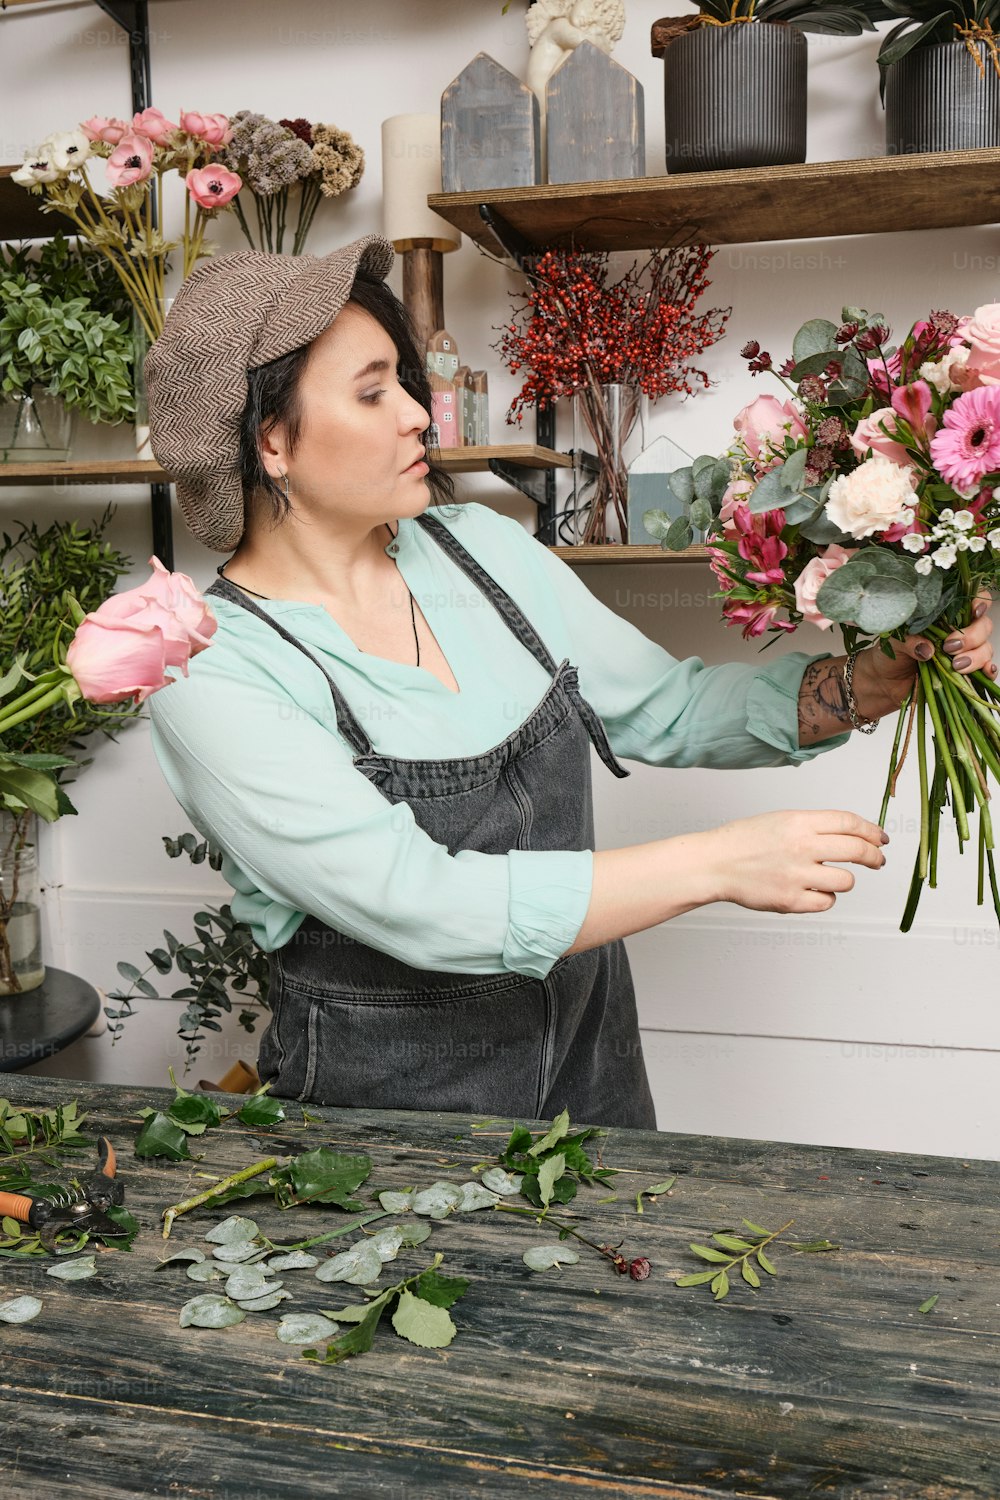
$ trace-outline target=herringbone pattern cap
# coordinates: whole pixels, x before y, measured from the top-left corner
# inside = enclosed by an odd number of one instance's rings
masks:
[[[163,331],[150,348],[144,367],[148,396],[151,447],[157,461],[175,481],[179,506],[191,532],[209,548],[233,552],[243,532],[244,504],[239,468],[239,427],[248,392],[247,372],[311,342],[330,326],[347,300],[359,270],[383,280],[394,261],[393,244],[382,236],[371,233],[326,256],[269,254],[250,250],[204,261],[184,280],[166,318]]]

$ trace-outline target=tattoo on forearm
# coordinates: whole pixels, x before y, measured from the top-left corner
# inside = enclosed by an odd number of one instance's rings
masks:
[[[800,749],[852,727],[840,659],[828,659],[809,664],[804,672],[798,702],[799,738]]]

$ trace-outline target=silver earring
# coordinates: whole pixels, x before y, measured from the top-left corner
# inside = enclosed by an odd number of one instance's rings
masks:
[[[283,473],[278,476],[284,481],[284,496],[286,503],[289,502],[289,482],[287,473]]]

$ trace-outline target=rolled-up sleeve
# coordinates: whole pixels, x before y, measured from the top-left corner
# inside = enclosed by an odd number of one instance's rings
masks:
[[[347,744],[283,695],[279,684],[249,675],[247,661],[217,647],[192,661],[190,674],[149,699],[153,749],[167,782],[194,827],[223,853],[222,874],[235,891],[230,905],[234,916],[250,925],[259,946],[267,951],[284,945],[307,913],[348,935],[417,968],[452,973],[518,973],[541,979],[576,937],[590,904],[592,851],[515,851],[505,856],[461,850],[453,855],[419,828],[408,803],[391,804],[353,764]]]
[[[751,768],[801,764],[848,742],[849,731],[801,748],[798,742],[798,691],[808,664],[830,658],[832,653],[789,652],[758,667],[744,662],[707,666],[699,656],[679,660],[595,597],[571,567],[526,532],[515,519],[501,518],[502,524],[520,531],[525,561],[521,583],[513,582],[525,603],[539,583],[549,591],[565,632],[563,644],[579,672],[580,690],[604,723],[610,744],[617,755],[660,767]]]

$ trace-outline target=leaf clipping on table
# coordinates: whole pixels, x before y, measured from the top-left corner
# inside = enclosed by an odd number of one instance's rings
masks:
[[[392,1319],[392,1324],[398,1334],[420,1347],[433,1348],[445,1347],[454,1339],[457,1329],[446,1308],[432,1303],[405,1289],[400,1293]]]
[[[29,1295],[23,1295],[0,1304],[0,1321],[8,1323],[23,1323],[31,1320],[41,1311],[42,1303],[39,1298]]]
[[[541,1271],[555,1267],[562,1263],[575,1265],[579,1260],[579,1254],[567,1245],[561,1244],[545,1244],[528,1248],[522,1253],[522,1261],[532,1270]]]
[[[654,1198],[660,1194],[668,1192],[676,1182],[676,1176],[669,1178],[662,1182],[640,1190],[636,1198],[636,1211],[641,1214],[644,1212],[642,1199],[645,1195]]]
[[[139,1112],[144,1116],[144,1123],[135,1139],[134,1150],[136,1156],[142,1158],[166,1157],[171,1160],[181,1160],[190,1159],[186,1132],[163,1111],[143,1110]]]
[[[245,1311],[237,1306],[226,1297],[212,1293],[196,1296],[184,1304],[180,1311],[179,1322],[181,1327],[221,1328],[231,1326],[243,1321],[246,1316]]]
[[[320,1147],[297,1155],[287,1165],[274,1172],[275,1194],[280,1206],[288,1208],[302,1202],[332,1203],[348,1211],[359,1211],[365,1208],[364,1204],[350,1197],[371,1173],[371,1158],[363,1154],[348,1155],[337,1152],[328,1147]]]

